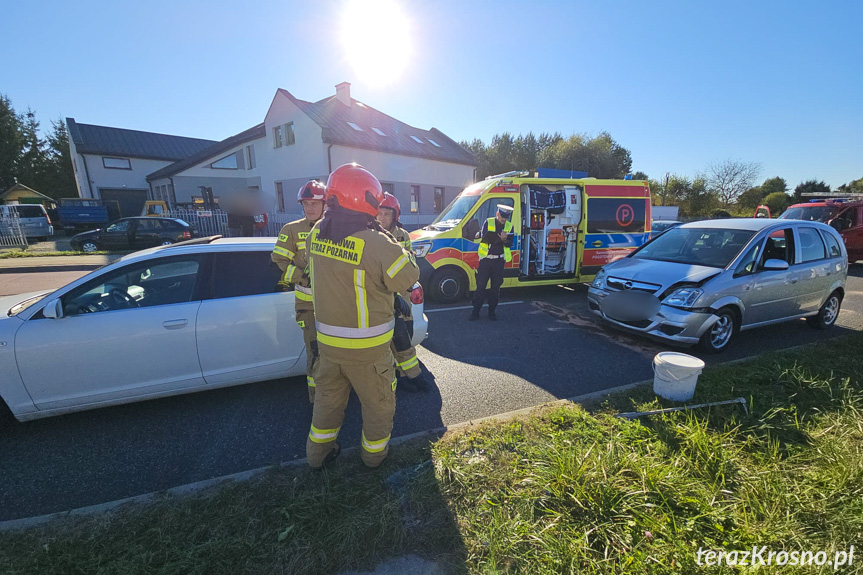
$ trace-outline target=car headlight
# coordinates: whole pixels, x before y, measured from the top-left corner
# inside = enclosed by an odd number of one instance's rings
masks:
[[[607,275],[604,269],[600,269],[595,276],[594,280],[590,284],[592,288],[600,289],[602,288],[606,275]]]
[[[685,287],[676,290],[664,299],[662,303],[666,305],[687,308],[691,308],[695,303],[703,294],[703,290],[692,287]]]
[[[432,244],[426,243],[424,244],[417,244],[413,245],[413,249],[415,257],[421,258],[426,256],[430,250]]]

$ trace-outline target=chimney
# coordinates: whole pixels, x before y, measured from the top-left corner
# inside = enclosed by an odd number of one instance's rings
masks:
[[[343,82],[336,85],[336,96],[338,100],[344,104],[349,107],[351,106],[350,83],[348,82]]]

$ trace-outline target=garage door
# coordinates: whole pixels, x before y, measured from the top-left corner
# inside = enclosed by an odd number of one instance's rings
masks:
[[[147,199],[148,190],[144,189],[140,190],[120,189],[112,189],[100,188],[100,195],[102,200],[107,204],[110,202],[116,202],[119,207],[119,217],[123,217],[140,216]]]

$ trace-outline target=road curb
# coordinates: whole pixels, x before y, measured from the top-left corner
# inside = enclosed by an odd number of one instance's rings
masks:
[[[191,483],[163,490],[65,511],[43,515],[0,522],[0,531],[8,531],[28,528],[50,522],[56,519],[85,516],[109,511],[128,504],[145,504],[166,496],[184,495],[197,492],[229,481],[244,481],[275,468],[289,468],[306,464],[306,459],[302,458],[274,465],[236,473]],[[397,437],[391,440],[390,445],[396,446],[424,438],[432,439],[441,437],[448,432],[455,432],[470,428],[488,421],[503,421],[525,415],[540,408],[561,406],[590,401],[652,383],[652,379],[628,384],[565,399],[558,400],[512,411]],[[348,454],[358,449],[358,447],[343,448],[344,454]]]

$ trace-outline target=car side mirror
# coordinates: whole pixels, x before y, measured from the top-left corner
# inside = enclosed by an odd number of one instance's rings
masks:
[[[789,269],[789,265],[787,261],[778,259],[767,259],[762,268],[762,269],[768,271],[783,271]]]
[[[63,317],[63,308],[62,303],[60,299],[55,299],[50,301],[49,301],[43,309],[43,314],[46,318],[53,319],[58,319]]]

